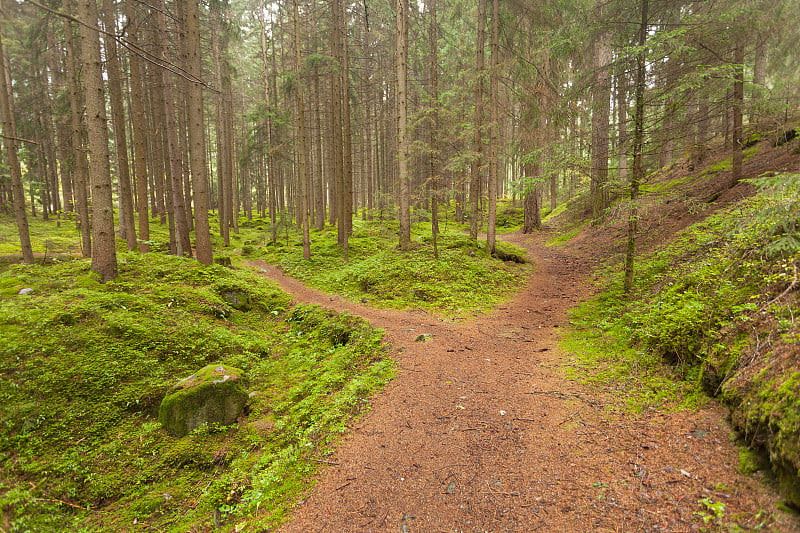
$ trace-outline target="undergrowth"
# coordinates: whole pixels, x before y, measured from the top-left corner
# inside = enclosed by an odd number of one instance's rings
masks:
[[[120,255],[120,276],[103,286],[84,259],[53,265],[14,265],[0,272],[0,515],[3,531],[109,531],[140,527],[161,531],[185,531],[219,526],[229,531],[246,522],[257,529],[280,524],[300,494],[307,490],[315,470],[352,419],[368,407],[367,400],[394,372],[381,344],[382,334],[355,318],[310,307],[289,308],[289,298],[272,284],[251,273],[216,266],[204,267],[191,260],[157,254],[125,254]],[[250,386],[249,414],[231,428],[204,427],[183,438],[167,437],[157,421],[157,409],[169,386],[213,361],[244,369]],[[224,295],[232,291],[246,296],[251,305],[249,311],[236,310]],[[22,287],[34,289],[31,294],[17,295]]]
[[[585,380],[628,392],[630,405],[637,410],[649,405],[690,405],[702,401],[702,393],[719,397],[732,408],[732,420],[750,445],[768,452],[786,498],[796,506],[800,501],[800,479],[797,474],[800,463],[800,390],[797,314],[798,306],[793,291],[797,288],[800,253],[800,175],[780,174],[751,180],[761,193],[720,211],[683,231],[668,245],[637,259],[635,288],[631,295],[624,295],[622,266],[614,264],[606,276],[605,289],[596,299],[579,307],[573,316],[576,329],[566,344],[578,361],[577,373]]]

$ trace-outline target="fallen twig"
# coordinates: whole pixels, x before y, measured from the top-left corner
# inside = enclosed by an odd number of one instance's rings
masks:
[[[34,498],[35,501],[49,502],[58,503],[72,507],[78,509],[89,511],[91,511],[90,506],[84,507],[64,501],[63,500],[48,498]]]

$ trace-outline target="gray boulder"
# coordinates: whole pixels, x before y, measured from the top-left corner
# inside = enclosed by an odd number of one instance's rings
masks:
[[[162,402],[159,411],[159,421],[170,435],[178,437],[183,436],[204,424],[225,426],[234,423],[241,413],[248,398],[248,394],[244,386],[242,371],[233,367],[216,364],[206,366],[195,374],[183,379],[174,385]]]

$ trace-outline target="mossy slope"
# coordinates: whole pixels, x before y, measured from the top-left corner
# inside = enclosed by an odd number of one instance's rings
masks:
[[[750,445],[767,453],[786,501],[800,508],[800,372],[800,329],[795,318],[800,310],[797,298],[797,270],[800,260],[800,175],[773,175],[753,182],[764,191],[720,211],[679,233],[671,243],[637,260],[636,283],[632,296],[622,295],[621,265],[613,264],[607,291],[578,311],[578,319],[588,328],[577,337],[594,343],[598,331],[621,347],[623,366],[636,388],[659,360],[669,364],[675,377],[685,385],[677,387],[686,399],[701,390],[718,398],[731,407],[731,420]],[[662,402],[663,394],[650,397]]]
[[[120,531],[143,526],[163,531],[206,530],[219,523],[226,530],[244,522],[260,529],[282,521],[320,464],[312,459],[326,454],[352,418],[368,406],[367,398],[391,376],[394,369],[381,344],[382,333],[356,319],[306,307],[291,309],[288,296],[253,273],[200,265],[192,260],[156,254],[122,254],[118,280],[101,285],[84,260],[49,266],[15,265],[0,273],[0,524],[4,531]],[[211,363],[235,366],[247,374],[252,395],[244,423],[227,428],[203,427],[182,438],[169,438],[156,419],[160,401],[176,381]],[[248,297],[252,310],[239,312],[222,295],[234,290]],[[22,286],[35,289],[29,296],[16,295]]]

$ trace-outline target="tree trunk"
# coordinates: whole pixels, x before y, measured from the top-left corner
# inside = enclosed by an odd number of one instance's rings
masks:
[[[142,67],[140,58],[135,54],[130,54],[129,60],[130,78],[130,93],[134,163],[134,168],[136,180],[137,209],[139,234],[138,249],[141,253],[149,252],[149,238],[148,187],[147,164],[147,138],[145,130],[145,108]],[[135,0],[126,0],[126,12],[129,22],[128,39],[133,47],[138,47],[138,29],[139,20],[135,13]]]
[[[78,0],[78,16],[85,24],[80,25],[81,51],[86,94],[86,107],[88,136],[89,168],[93,206],[92,235],[94,243],[91,269],[100,274],[104,283],[115,278],[117,274],[112,191],[109,156],[106,108],[99,35],[95,29],[98,22],[96,0]]]
[[[737,183],[742,179],[743,155],[743,117],[742,119],[744,104],[744,46],[740,36],[735,44],[734,55],[734,65],[735,73],[733,93],[733,104],[732,108],[733,116],[733,158],[732,179],[731,186]]]
[[[429,63],[430,77],[431,124],[429,128],[429,148],[430,152],[429,163],[429,180],[431,184],[431,229],[434,258],[438,260],[438,244],[437,240],[439,232],[438,194],[439,184],[439,147],[438,138],[440,129],[439,118],[439,81],[438,72],[439,68],[438,47],[437,6],[435,0],[430,0],[428,5],[430,18],[429,25],[429,37],[430,59]]]
[[[127,150],[127,139],[119,58],[115,39],[105,33],[104,38],[104,44],[109,86],[109,90],[116,155],[116,166],[118,175],[120,202],[120,224],[124,231],[128,251],[136,249],[136,238],[131,187],[130,169]],[[115,16],[112,0],[103,0],[103,20],[106,31],[116,35]]]
[[[189,107],[189,131],[191,158],[190,162],[194,197],[195,231],[197,258],[203,264],[209,265],[213,262],[208,215],[208,194],[205,143],[205,131],[203,117],[203,104],[202,87],[200,83],[202,70],[201,66],[199,16],[197,0],[190,0],[184,3],[185,9],[186,46],[188,70],[192,79],[189,83],[186,97]]]
[[[354,178],[351,121],[350,90],[349,61],[349,48],[347,34],[346,2],[337,1],[341,9],[339,19],[341,68],[340,66],[342,99],[342,143],[343,165],[343,210],[342,214],[345,230],[344,254],[347,258],[349,245],[349,236],[352,232],[352,224],[354,195],[353,182]]]
[[[488,191],[487,249],[491,255],[495,255],[496,251],[495,233],[496,229],[496,203],[499,161],[498,160],[499,143],[498,139],[499,127],[499,6],[499,0],[493,0],[492,26],[490,51],[491,55],[490,90],[490,111],[491,115],[490,134],[490,151]]]
[[[617,99],[618,135],[617,149],[619,164],[619,177],[621,182],[628,178],[628,157],[627,153],[628,145],[628,138],[627,109],[628,103],[627,99],[628,83],[628,78],[626,72],[626,64],[622,63],[617,73],[617,94],[616,92]]]
[[[529,234],[541,229],[542,222],[541,219],[541,184],[538,180],[534,182],[531,191],[526,194],[523,201],[523,223],[522,234]],[[525,176],[538,178],[538,171],[530,162],[523,164],[523,172]]]
[[[89,220],[88,195],[88,164],[84,147],[84,133],[82,113],[83,108],[81,99],[82,89],[78,81],[79,64],[75,51],[75,40],[72,25],[66,18],[64,22],[65,40],[67,55],[67,70],[70,98],[71,140],[74,170],[73,175],[74,191],[78,215],[77,224],[81,231],[82,255],[87,258],[92,256],[91,227]],[[62,10],[69,13],[72,8],[69,0],[62,0]]]
[[[310,260],[309,218],[308,213],[308,190],[306,138],[306,129],[305,125],[303,83],[301,77],[301,48],[298,0],[293,0],[294,38],[294,65],[296,80],[295,90],[297,111],[298,129],[299,173],[300,207],[298,211],[302,219],[303,255],[305,260]]]
[[[482,178],[481,174],[483,143],[482,137],[483,121],[483,107],[484,91],[483,87],[484,65],[484,51],[486,16],[486,0],[479,0],[478,6],[475,83],[475,100],[473,146],[473,159],[470,169],[470,177],[469,196],[471,209],[470,224],[470,239],[476,242],[481,220],[480,207]]]
[[[609,196],[607,188],[608,174],[609,119],[610,77],[608,69],[611,59],[610,34],[603,31],[594,44],[594,82],[592,86],[592,162],[590,192],[592,204],[592,215],[594,223],[598,223],[602,218],[605,210],[609,204]],[[601,20],[602,13],[598,13],[598,20]]]
[[[407,91],[408,27],[408,0],[396,0],[396,59],[397,89],[396,93],[397,117],[398,174],[399,195],[399,248],[405,252],[409,249],[411,242],[409,173],[408,163],[409,155],[409,145],[407,125]]]
[[[643,165],[644,115],[644,95],[646,84],[646,48],[648,9],[648,0],[641,0],[641,25],[639,31],[638,43],[639,51],[637,58],[637,70],[635,86],[635,102],[633,160],[633,170],[630,185],[630,193],[631,207],[628,220],[624,289],[625,294],[629,294],[632,288],[634,272],[634,262],[636,243],[636,234],[638,230],[638,203],[639,188],[644,176]]]
[[[2,114],[3,140],[7,154],[7,162],[11,176],[12,199],[14,212],[20,240],[23,261],[31,265],[34,261],[30,238],[28,224],[25,209],[25,201],[21,170],[17,154],[16,127],[14,116],[13,93],[11,88],[9,72],[2,37],[2,32],[0,32],[0,114]],[[5,21],[4,12],[0,4],[0,20]]]
[[[170,175],[171,179],[168,185],[169,193],[172,199],[172,210],[176,234],[176,249],[177,255],[192,257],[192,252],[188,224],[185,208],[182,174],[177,125],[175,115],[174,95],[173,90],[174,84],[170,71],[162,68],[163,98]],[[155,16],[158,28],[161,59],[166,63],[170,61],[169,46],[165,13],[167,9],[163,0],[158,0],[156,5]]]

